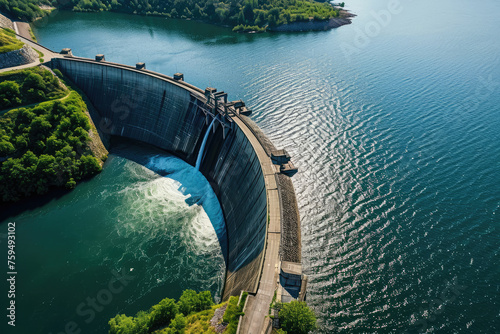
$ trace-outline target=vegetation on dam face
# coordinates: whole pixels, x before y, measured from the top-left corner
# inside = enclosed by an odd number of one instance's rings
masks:
[[[109,334],[146,334],[150,333],[159,334],[214,334],[218,333],[229,334],[236,334],[240,317],[244,315],[243,310],[248,293],[244,291],[241,297],[233,296],[227,301],[215,306],[209,291],[197,293],[193,290],[185,290],[177,303],[174,299],[166,298],[154,305],[147,311],[139,311],[134,317],[123,314],[118,314],[109,321]],[[305,302],[293,301],[286,303],[273,302],[270,308],[279,309],[280,329],[274,330],[273,333],[288,334],[307,334],[317,328],[315,315]]]
[[[0,10],[8,13],[13,16],[30,21],[37,17],[46,14],[35,3],[48,4],[64,9],[86,12],[111,11],[138,14],[163,16],[171,18],[192,19],[234,27],[235,31],[255,30],[262,31],[267,28],[295,22],[306,22],[310,20],[321,21],[341,16],[340,10],[327,2],[319,2],[311,0],[225,0],[221,1],[209,0],[86,0],[70,0],[63,2],[55,0],[51,2],[47,1],[27,0],[0,0]]]
[[[15,37],[15,32],[10,29],[4,28],[0,28],[0,54],[17,50],[22,48],[24,44],[19,40]]]
[[[74,188],[78,181],[101,171],[101,161],[97,158],[89,147],[91,126],[86,111],[86,105],[78,93],[62,86],[59,81],[50,71],[38,67],[19,71],[8,72],[0,76],[0,110],[30,103],[36,103],[28,106],[9,110],[0,116],[0,201],[15,201],[34,194],[44,194],[52,187]]]
[[[110,328],[109,334],[145,334],[149,333],[164,334],[187,334],[214,333],[236,334],[239,319],[248,293],[243,294],[241,300],[237,297],[230,297],[229,301],[216,305],[212,301],[211,293],[208,291],[197,293],[192,290],[185,290],[177,303],[174,299],[166,298],[153,306],[147,311],[139,311],[135,317],[127,316],[123,314],[117,315],[109,321]]]

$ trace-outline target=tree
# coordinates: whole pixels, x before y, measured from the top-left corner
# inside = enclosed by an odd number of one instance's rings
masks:
[[[20,93],[20,86],[14,81],[4,81],[0,83],[0,110],[13,106],[21,104]]]
[[[198,294],[193,290],[188,290],[184,291],[180,298],[178,303],[179,311],[186,316],[193,312],[198,312],[210,308],[213,303],[212,300],[211,293],[208,291],[201,292]]]
[[[13,153],[15,150],[14,146],[8,141],[4,139],[0,139],[0,156],[7,156]]]
[[[178,312],[178,308],[176,304],[174,299],[165,298],[157,304],[152,307],[150,313],[150,317],[148,326],[151,330],[156,329],[169,324],[175,317]]]
[[[253,7],[251,3],[247,2],[244,7],[243,10],[244,19],[246,20],[246,23],[251,24],[253,24],[254,20],[254,16]]]
[[[59,139],[54,135],[53,135],[48,138],[47,137],[46,146],[46,153],[52,155],[54,155],[56,151],[58,151],[62,149],[65,145],[63,141]]]
[[[50,122],[46,120],[46,118],[42,116],[37,116],[31,123],[30,130],[30,134],[31,138],[35,139],[36,138],[47,138],[47,137],[50,133],[52,126]]]
[[[150,321],[150,314],[144,311],[139,311],[134,318],[134,329],[133,334],[148,334],[150,331],[149,325]]]
[[[44,81],[41,75],[33,72],[29,72],[25,79],[23,83],[23,87],[26,89],[30,89],[31,88],[43,90],[46,88]]]
[[[269,10],[278,9],[278,15],[272,14],[275,18],[270,20],[271,24],[281,25],[285,22],[294,22],[298,14],[302,20],[312,17],[319,19],[338,17],[338,10],[329,2],[322,0],[317,1],[295,0],[205,0],[122,0],[68,0],[62,1],[50,0],[57,8],[78,11],[105,11],[109,10],[129,13],[161,15],[170,17],[191,18],[206,20],[215,23],[234,26],[241,24],[248,26],[258,25],[261,27],[265,25],[269,15]],[[0,11],[9,12],[15,16],[22,17],[31,20],[38,16],[43,16],[44,12],[36,5],[41,0],[0,0]],[[280,15],[286,11],[292,14],[290,18],[284,17],[280,20]],[[257,14],[259,10],[264,12],[257,22]],[[42,3],[48,0],[43,0]]]
[[[309,308],[305,302],[294,301],[284,304],[279,312],[279,316],[281,325],[281,328],[289,334],[306,334],[316,329],[316,318],[314,312]]]
[[[76,181],[72,178],[71,178],[66,182],[65,187],[68,189],[72,189],[76,187]]]
[[[210,0],[206,2],[204,9],[204,11],[211,20],[214,16],[215,17],[215,9],[214,1],[212,0]]]
[[[277,25],[277,20],[275,16],[270,14],[269,14],[267,19],[269,24],[269,26],[273,27]]]
[[[187,323],[187,321],[183,314],[179,312],[171,322],[169,326],[166,331],[167,334],[183,334]]]
[[[265,24],[266,20],[266,12],[262,10],[260,10],[257,12],[257,16],[254,23],[259,26],[263,26]]]
[[[129,317],[123,314],[119,315],[117,315],[109,321],[110,328],[109,333],[110,334],[132,334],[134,330],[135,326],[134,322],[133,317]]]

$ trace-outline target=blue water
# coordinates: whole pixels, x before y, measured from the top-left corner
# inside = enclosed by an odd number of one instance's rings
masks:
[[[214,118],[208,127],[205,133],[197,158],[195,167],[199,172],[204,155],[206,143],[209,135],[213,128],[213,126],[216,120],[216,118]]]
[[[320,318],[320,333],[417,333],[500,333],[500,176],[500,53],[499,24],[500,2],[491,0],[474,3],[467,1],[402,1],[394,6],[388,1],[349,0],[347,5],[357,16],[351,25],[327,32],[239,35],[222,28],[199,23],[105,13],[97,14],[59,13],[35,30],[40,43],[57,50],[70,46],[76,55],[90,57],[103,52],[107,60],[130,64],[143,60],[148,68],[167,74],[183,72],[187,81],[202,88],[212,86],[228,92],[231,100],[242,98],[254,111],[253,118],[277,146],[286,148],[301,171],[293,177],[302,219],[303,262],[305,273],[309,275],[308,301]],[[393,13],[380,22],[372,13],[390,9]]]

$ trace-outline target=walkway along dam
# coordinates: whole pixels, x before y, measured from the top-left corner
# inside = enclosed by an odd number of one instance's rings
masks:
[[[255,124],[245,115],[249,112],[242,101],[228,101],[227,94],[214,88],[200,89],[185,82],[182,74],[178,73],[171,77],[147,70],[144,63],[138,63],[135,67],[107,62],[104,55],[97,55],[95,60],[72,56],[71,49],[64,49],[60,54],[52,53],[49,64],[53,69],[57,68],[85,93],[97,112],[94,122],[102,132],[137,140],[153,145],[177,155],[192,165],[197,165],[214,189],[223,210],[227,233],[226,276],[223,296],[224,300],[243,291],[249,292],[238,332],[255,334],[271,332],[271,319],[267,317],[272,299],[287,301],[293,299],[304,299],[307,279],[302,273],[301,263],[300,220],[293,186],[289,176],[296,171],[286,151],[276,149]]]

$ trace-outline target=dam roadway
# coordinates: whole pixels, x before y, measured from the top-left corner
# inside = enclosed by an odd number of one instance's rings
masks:
[[[18,36],[21,40],[44,54],[45,65],[58,69],[86,94],[96,111],[94,122],[102,133],[130,138],[148,143],[173,153],[193,165],[199,152],[202,140],[206,131],[210,131],[200,170],[211,184],[220,202],[226,223],[228,251],[225,255],[226,265],[226,276],[223,295],[224,301],[245,291],[249,293],[237,333],[261,334],[271,332],[269,307],[276,293],[276,301],[288,301],[292,298],[305,299],[305,287],[300,262],[300,221],[291,179],[281,173],[283,165],[272,160],[272,153],[276,150],[254,123],[227,100],[227,94],[211,89],[202,90],[185,82],[181,77],[174,78],[145,69],[144,64],[138,64],[134,67],[105,61],[104,55],[96,56],[95,60],[73,56],[68,49],[62,55]],[[213,129],[207,130],[214,117],[218,119]],[[284,267],[293,269],[288,273],[284,272]],[[284,211],[288,212],[287,220],[284,219]],[[33,63],[19,68],[38,65]],[[293,199],[284,202],[283,198]]]

